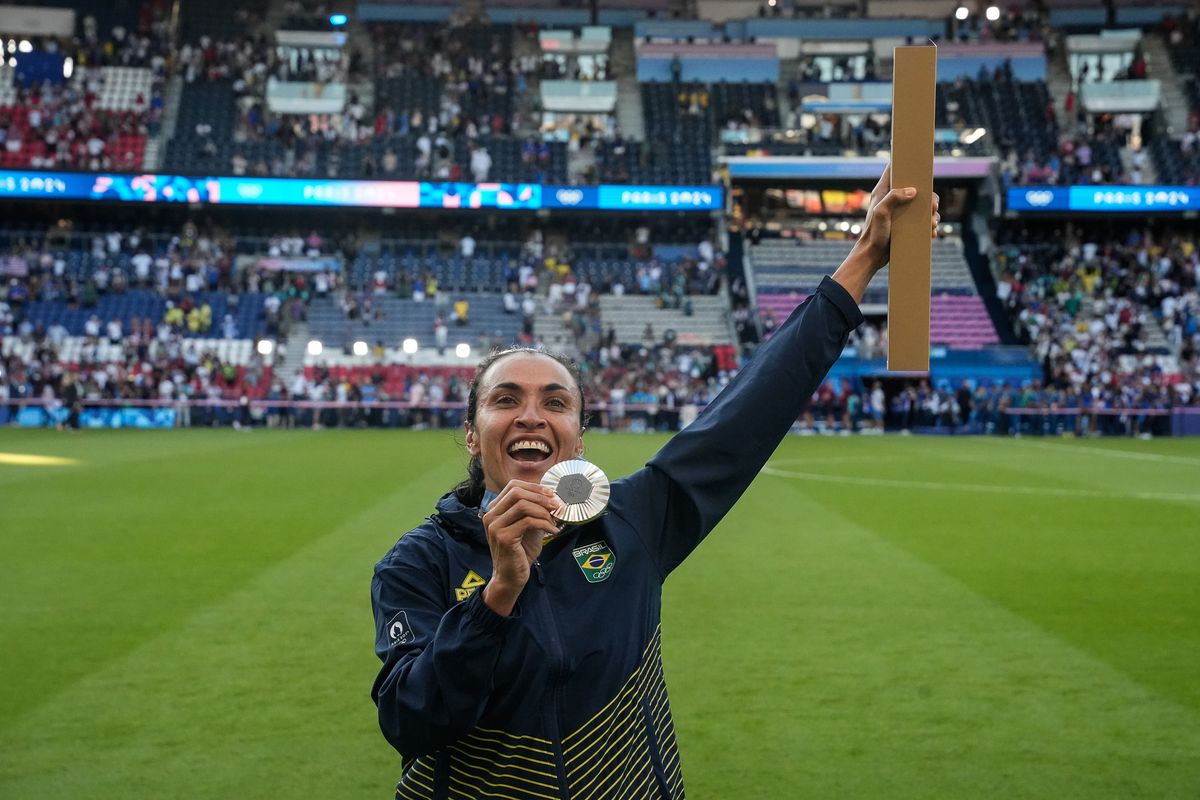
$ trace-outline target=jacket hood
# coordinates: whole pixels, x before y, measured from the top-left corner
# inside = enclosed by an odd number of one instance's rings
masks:
[[[478,507],[468,507],[461,502],[455,493],[451,491],[441,497],[436,505],[436,516],[441,524],[459,538],[465,538],[487,546],[486,534],[479,513]]]

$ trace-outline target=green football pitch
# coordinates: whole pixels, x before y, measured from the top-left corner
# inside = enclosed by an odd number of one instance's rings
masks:
[[[1200,798],[1200,440],[1120,441],[814,437],[788,439],[733,512],[666,584],[663,649],[689,795],[694,798]],[[400,763],[380,735],[368,691],[377,669],[369,595],[372,565],[459,476],[466,459],[452,432],[284,431],[55,432],[4,430],[0,432],[0,798],[390,798]],[[588,454],[614,478],[640,467],[664,438],[591,434]],[[28,463],[27,455],[65,459],[66,463]]]

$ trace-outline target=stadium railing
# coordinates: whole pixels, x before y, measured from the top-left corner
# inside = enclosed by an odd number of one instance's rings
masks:
[[[94,415],[83,427],[129,427],[156,428],[228,425],[240,420],[252,425],[268,424],[271,414],[299,426],[436,427],[451,429],[459,427],[467,404],[457,401],[411,403],[403,400],[337,401],[207,398],[186,400],[139,400],[119,399],[83,400],[82,412],[123,411],[161,412],[155,416],[146,415],[143,421],[113,422],[114,414]],[[1200,435],[1200,406],[1179,406],[1171,408],[1078,408],[1032,407],[997,409],[985,423],[951,426],[929,426],[913,432],[952,434],[1025,435],[1057,436],[1076,432],[1080,418],[1096,417],[1102,422],[1087,434],[1122,437],[1151,433],[1156,436]],[[691,403],[669,408],[661,404],[589,402],[588,406],[598,429],[620,429],[635,432],[677,430],[695,418],[704,405]],[[26,427],[47,427],[66,422],[68,411],[59,401],[48,402],[40,398],[0,399],[0,425],[17,422]]]

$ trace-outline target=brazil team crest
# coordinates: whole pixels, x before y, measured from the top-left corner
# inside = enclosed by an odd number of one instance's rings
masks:
[[[573,549],[572,554],[580,567],[588,583],[597,583],[607,579],[615,566],[615,555],[611,550],[606,542],[601,541]]]

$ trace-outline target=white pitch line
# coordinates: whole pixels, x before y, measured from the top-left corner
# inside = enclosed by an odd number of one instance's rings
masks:
[[[976,492],[1000,494],[1015,494],[1104,499],[1116,497],[1132,498],[1155,501],[1170,501],[1200,503],[1200,494],[1153,492],[1121,492],[1117,491],[1045,487],[941,482],[834,475],[786,470],[768,465],[761,471],[774,476],[830,483],[841,483],[877,487]]]
[[[901,456],[886,454],[884,455],[852,455],[813,457],[794,457],[774,459],[769,463],[775,467],[794,464],[818,465],[823,466],[836,463],[878,463],[898,460]]]
[[[1147,461],[1159,463],[1172,463],[1200,467],[1200,458],[1193,458],[1185,456],[1175,456],[1162,454],[1144,453],[1098,447],[1089,447],[1077,445],[1052,443],[1031,441],[1027,439],[1002,439],[991,437],[983,437],[996,441],[1011,442],[1026,446],[1058,451],[1067,450],[1092,455],[1101,455],[1134,460]]]

